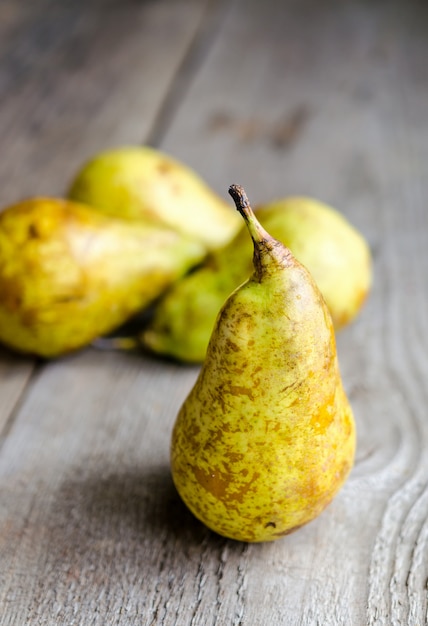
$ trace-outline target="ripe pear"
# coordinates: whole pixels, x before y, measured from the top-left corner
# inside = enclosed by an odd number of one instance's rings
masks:
[[[290,197],[258,207],[256,214],[270,233],[291,249],[296,258],[310,270],[322,293],[332,316],[335,329],[339,329],[350,323],[359,312],[371,288],[372,274],[370,250],[363,236],[336,210],[314,199],[305,197]],[[161,299],[156,307],[153,319],[142,335],[141,342],[152,351],[172,356],[183,361],[196,362],[203,361],[216,316],[227,296],[251,274],[251,246],[245,225],[231,243],[209,256],[199,269],[177,282]]]
[[[201,242],[208,251],[221,247],[231,240],[241,226],[239,216],[192,170],[182,163],[159,151],[149,147],[126,146],[99,153],[83,166],[76,176],[68,194],[71,199],[88,204],[110,215],[152,220],[157,221]]]
[[[109,332],[152,301],[175,280],[201,259],[206,254],[202,245],[170,229],[153,224],[120,220],[103,215],[84,205],[55,198],[40,197],[27,200],[10,207],[0,214],[0,341],[14,349],[46,357],[54,357],[81,347],[100,335]]]
[[[344,391],[338,365],[332,320],[321,293],[310,274],[281,243],[270,236],[255,218],[242,188],[234,184],[230,191],[245,221],[254,244],[254,271],[251,277],[231,294],[220,311],[210,340],[206,358],[196,382],[178,414],[173,430],[171,444],[171,465],[173,480],[182,499],[195,516],[215,532],[230,538],[247,542],[271,541],[291,532],[319,515],[341,488],[353,465],[355,445],[355,429],[352,411]]]

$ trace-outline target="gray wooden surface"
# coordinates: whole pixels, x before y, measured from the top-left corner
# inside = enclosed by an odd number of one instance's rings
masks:
[[[61,193],[84,158],[111,145],[150,142],[191,164],[223,196],[232,181],[244,185],[254,202],[296,193],[315,196],[338,207],[368,238],[374,254],[375,283],[371,297],[358,321],[337,337],[342,371],[359,427],[357,463],[342,493],[316,521],[273,544],[245,545],[218,537],[195,521],[178,499],[169,476],[168,450],[171,425],[199,370],[133,354],[103,353],[90,349],[48,364],[0,352],[0,626],[43,625],[170,625],[187,626],[427,625],[428,529],[428,7],[416,1],[214,0],[93,0],[34,0],[28,3],[4,0],[0,4],[0,205],[31,195]]]

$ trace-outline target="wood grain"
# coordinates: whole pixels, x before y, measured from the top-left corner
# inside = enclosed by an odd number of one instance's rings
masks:
[[[100,353],[91,350],[41,367],[18,407],[0,451],[0,626],[28,624],[67,625],[266,625],[423,626],[427,621],[428,537],[428,438],[427,397],[428,151],[428,12],[423,3],[291,0],[287,2],[235,0],[205,14],[196,2],[123,3],[123,9],[109,9],[105,30],[93,39],[100,2],[83,15],[72,2],[53,11],[52,25],[71,21],[70,39],[62,43],[56,27],[50,30],[52,41],[16,92],[0,117],[13,156],[22,158],[15,171],[42,192],[44,184],[64,185],[64,169],[110,140],[129,139],[137,131],[197,168],[224,197],[230,182],[242,183],[255,202],[293,193],[312,194],[339,207],[368,237],[374,254],[375,286],[360,320],[337,337],[343,377],[355,411],[359,435],[357,461],[350,480],[331,506],[314,522],[275,544],[247,545],[222,539],[202,527],[184,508],[172,487],[168,465],[169,433],[178,408],[195,379],[198,370],[131,354]],[[33,3],[19,22],[19,10],[10,7],[8,26],[14,34],[38,22],[48,0]],[[164,58],[156,96],[142,117],[142,78],[157,75],[155,50]],[[66,69],[67,80],[57,82],[58,70],[78,42],[86,42],[77,69]],[[97,81],[122,84],[111,105],[94,86]],[[10,163],[4,165],[5,199],[17,191]],[[23,122],[33,110],[44,123],[34,136]],[[42,157],[32,170],[39,145],[50,147],[59,157]],[[101,65],[102,53],[112,45],[115,52],[113,66]],[[174,31],[169,55],[164,51],[166,23]],[[52,108],[42,99],[42,84],[50,86]],[[76,131],[86,118],[90,123],[83,139]],[[119,42],[111,39],[116,24],[120,24]],[[150,26],[149,45],[139,29]],[[189,45],[197,27],[204,37]],[[16,392],[6,411],[16,406]]]

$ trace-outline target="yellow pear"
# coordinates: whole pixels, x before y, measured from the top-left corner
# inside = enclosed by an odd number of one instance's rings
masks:
[[[157,225],[116,219],[103,215],[84,205],[59,199],[40,197],[26,200],[8,208],[0,214],[0,341],[14,349],[47,357],[57,356],[81,347],[100,335],[110,331],[151,302],[175,280],[201,259],[205,253],[203,245],[170,229]]]
[[[309,269],[322,293],[330,311],[336,331],[351,322],[359,312],[371,288],[372,274],[370,250],[363,236],[336,210],[314,199],[305,197],[290,197],[258,207],[256,214],[270,233],[290,249],[299,261]],[[142,335],[141,341],[154,352],[169,355],[183,361],[196,362],[203,361],[214,322],[218,312],[228,295],[251,274],[251,244],[244,226],[231,243],[209,256],[199,269],[176,282],[156,306],[153,319]]]
[[[189,167],[158,150],[145,146],[126,146],[99,153],[81,168],[71,186],[68,194],[71,199],[88,204],[110,215],[152,220],[157,221],[201,242],[209,251],[224,245],[231,240],[241,225],[235,212]]]
[[[344,391],[339,370],[332,320],[320,291],[309,273],[281,243],[270,236],[255,218],[242,188],[234,184],[230,191],[245,221],[254,243],[254,271],[250,279],[232,293],[219,313],[199,377],[177,416],[171,439],[171,466],[173,479],[180,496],[195,516],[215,532],[233,539],[249,542],[271,541],[283,536],[318,516],[342,486],[353,464],[355,444],[355,430],[352,411]]]

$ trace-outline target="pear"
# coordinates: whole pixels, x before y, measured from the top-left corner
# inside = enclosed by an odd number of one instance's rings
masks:
[[[126,146],[99,153],[86,163],[77,174],[68,194],[71,199],[88,204],[110,215],[155,220],[199,241],[206,247],[207,251],[221,247],[231,240],[241,226],[239,216],[190,168],[162,152],[146,146]]]
[[[318,516],[337,493],[345,481],[353,464],[355,445],[355,429],[352,411],[344,391],[339,370],[332,319],[321,294],[310,274],[281,243],[270,236],[255,218],[242,188],[234,185],[230,190],[254,242],[254,271],[250,279],[232,293],[220,311],[210,340],[206,358],[196,382],[179,412],[172,432],[171,449],[171,467],[173,480],[182,499],[195,516],[212,530],[228,538],[248,542],[272,541],[289,533]]]
[[[14,349],[46,357],[58,356],[87,344],[100,335],[110,331],[150,303],[175,280],[204,257],[205,251],[202,244],[162,226],[116,219],[101,214],[86,206],[60,199],[39,197],[26,200],[4,210],[0,215],[0,341]]]
[[[256,214],[270,233],[291,249],[300,262],[310,270],[322,293],[331,313],[336,331],[351,322],[360,311],[371,287],[372,277],[371,254],[365,239],[338,211],[314,199],[305,197],[289,197],[258,207]],[[179,281],[164,295],[156,306],[154,316],[141,337],[141,342],[152,351],[171,356],[182,361],[195,362],[203,361],[216,316],[224,301],[233,290],[248,278],[251,272],[251,244],[244,226],[231,243],[209,256],[199,269]]]

